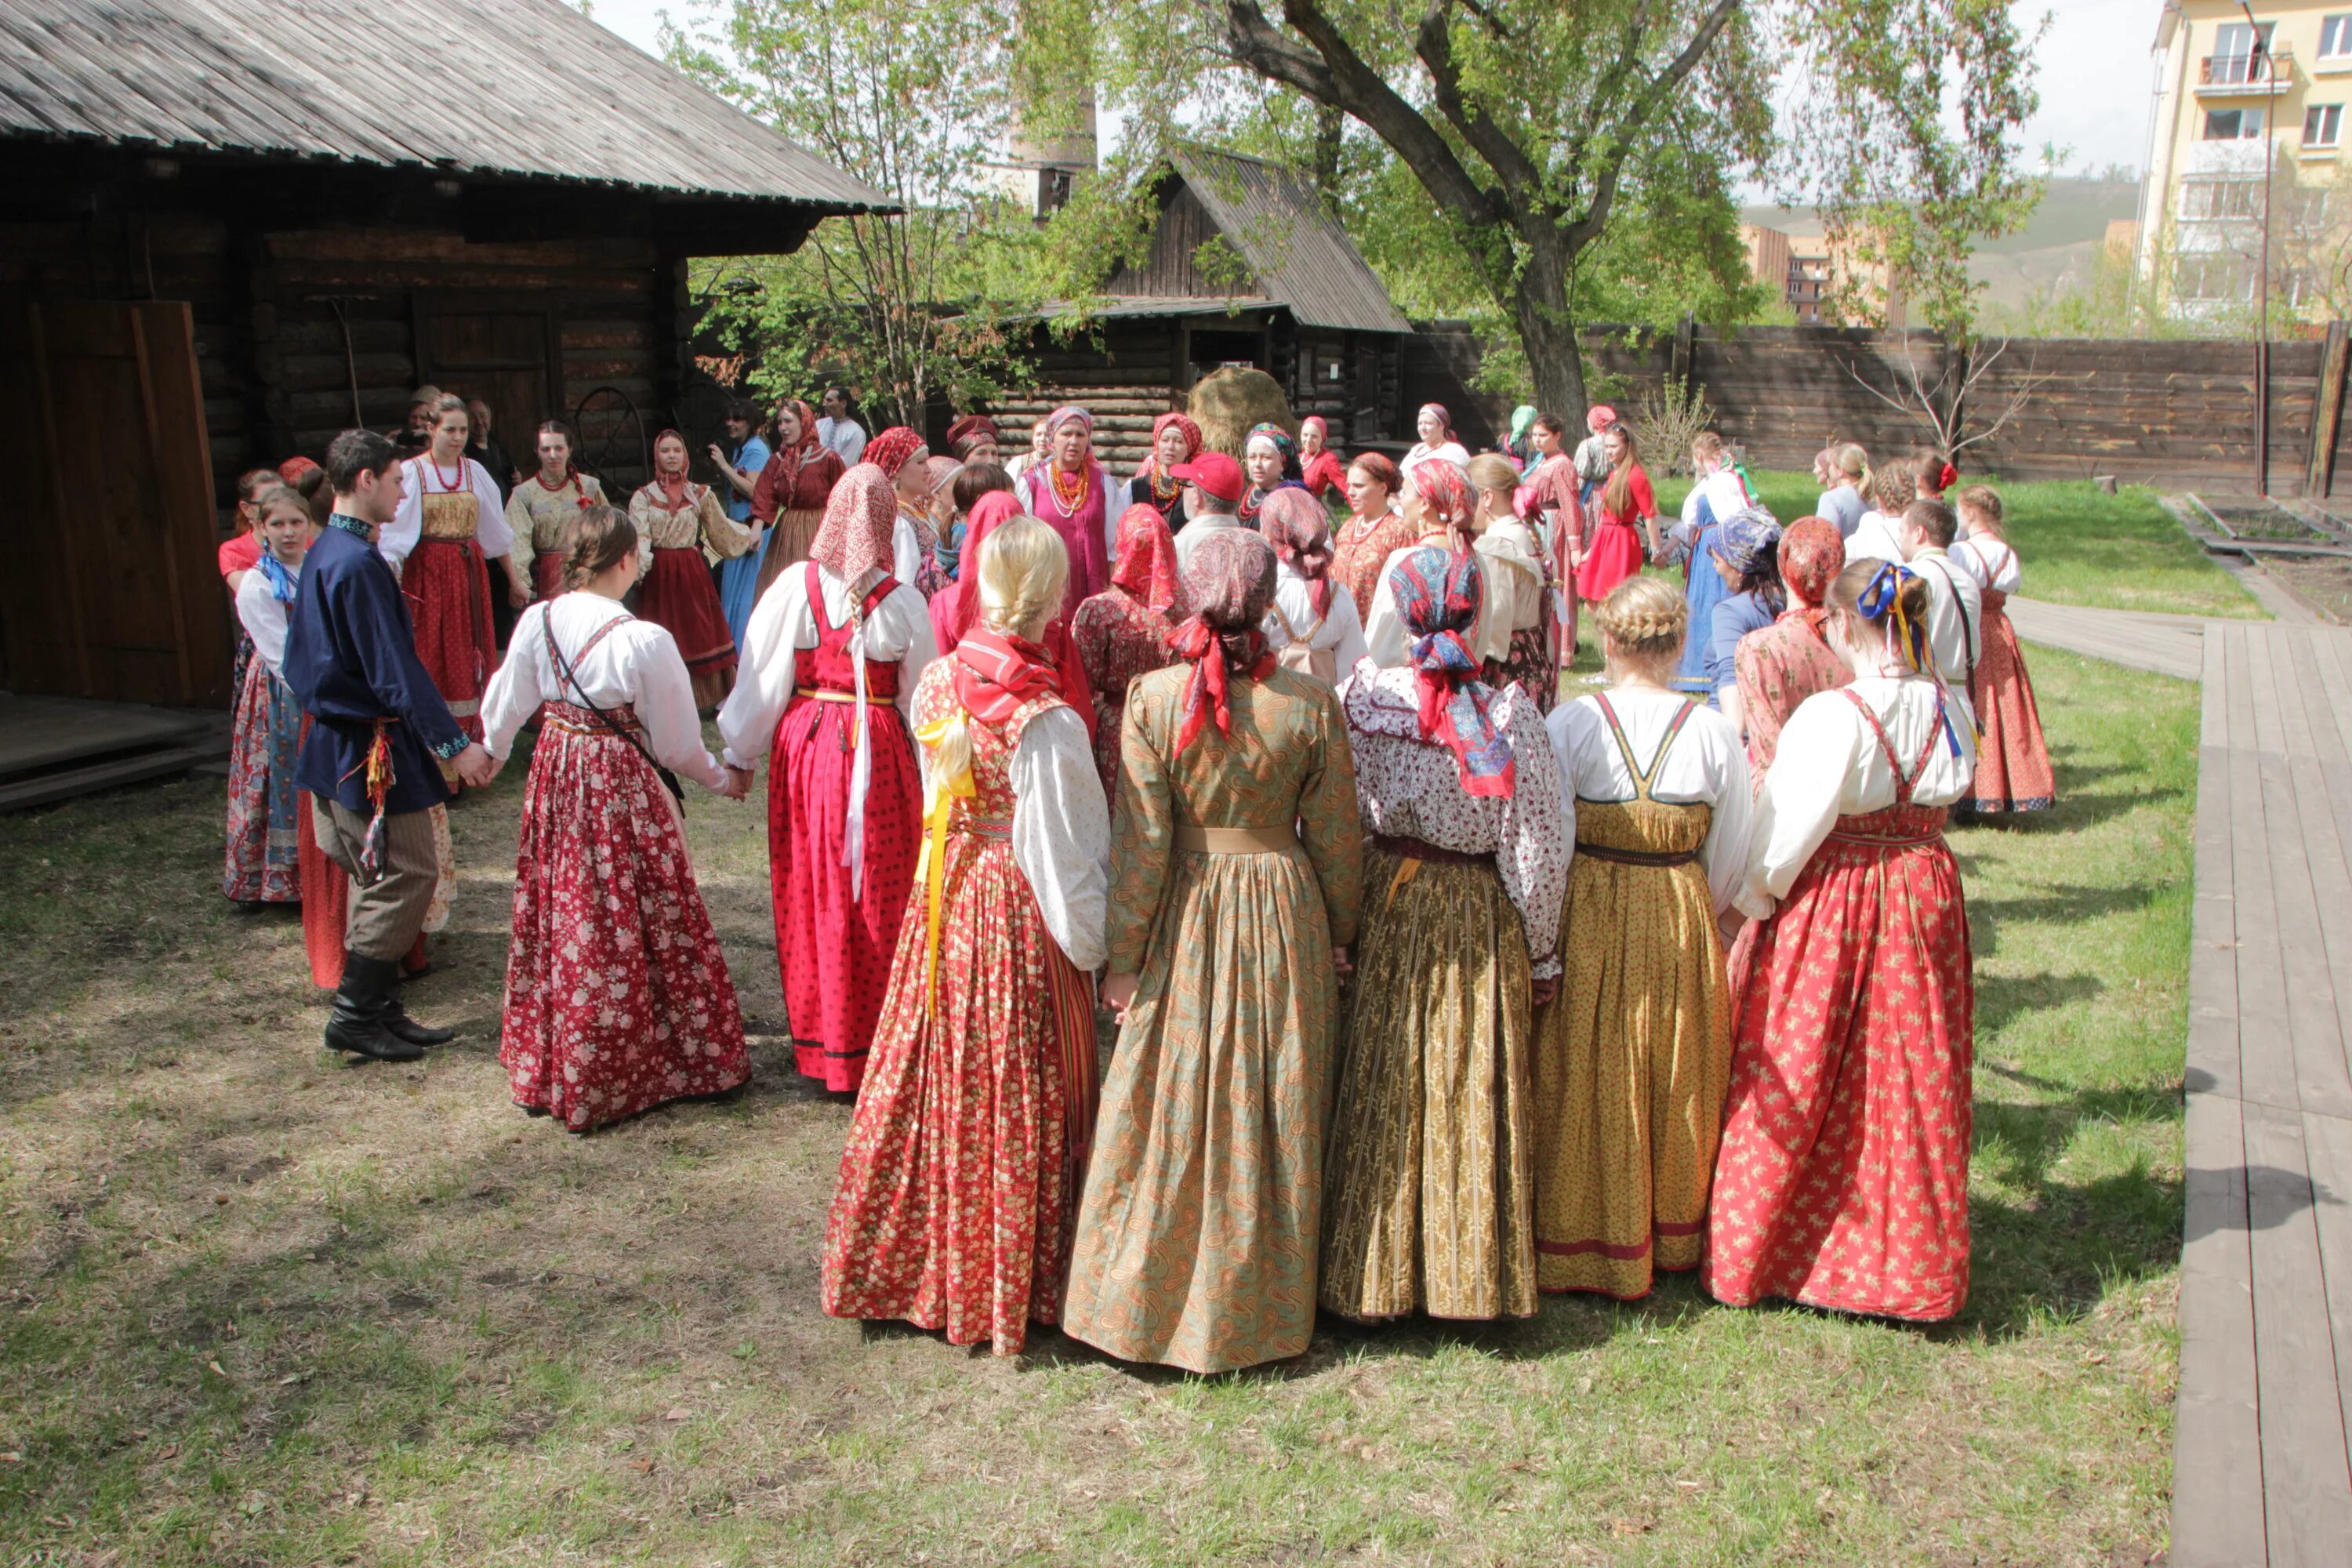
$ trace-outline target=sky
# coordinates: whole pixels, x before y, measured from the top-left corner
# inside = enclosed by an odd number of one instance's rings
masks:
[[[2021,132],[2025,146],[2037,154],[2044,142],[2056,143],[2062,153],[2061,170],[2096,171],[2119,163],[2137,172],[2144,162],[2153,62],[2150,56],[2163,0],[2020,0],[2012,8],[2023,26],[2047,14],[2051,24],[2040,52],[2046,64],[2040,76],[2041,109]],[[593,19],[653,54],[663,11],[684,18],[694,15],[695,0],[589,0]]]

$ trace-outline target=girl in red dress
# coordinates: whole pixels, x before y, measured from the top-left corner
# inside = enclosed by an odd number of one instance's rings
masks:
[[[496,561],[505,575],[509,604],[518,610],[531,602],[531,587],[514,553],[504,500],[485,468],[465,456],[470,417],[462,398],[444,395],[432,406],[434,423],[426,452],[402,464],[403,494],[393,521],[382,528],[378,548],[394,568],[413,616],[415,647],[422,663],[468,740],[481,739],[480,698],[498,655],[486,563]]]
[[[1774,1297],[1827,1309],[1927,1321],[1954,1317],[1967,1300],[1973,1002],[1969,935],[1958,866],[1942,836],[1948,807],[1967,793],[1976,755],[1968,708],[1936,679],[1926,637],[1927,585],[1903,567],[1869,560],[1845,568],[1831,586],[1830,637],[1855,674],[1851,685],[1810,696],[1787,721],[1760,797],[1738,907],[1755,919],[1732,953],[1735,1058],[1707,1225],[1702,1283],[1720,1301],[1739,1307]]]
[[[1058,672],[1034,639],[1062,605],[1067,555],[1053,528],[1023,517],[993,531],[967,574],[981,583],[985,614],[919,681],[915,711],[931,767],[923,884],[906,912],[868,1073],[842,1159],[823,1266],[823,1307],[835,1317],[907,1319],[961,1345],[988,1340],[999,1356],[1021,1352],[1029,1323],[1058,1321],[1079,1184],[1093,1128],[1097,1079],[1092,971],[1105,963],[1109,816],[1081,720],[1058,694]]]
[[[1633,437],[1627,426],[1616,423],[1603,433],[1604,450],[1611,463],[1611,474],[1599,493],[1599,517],[1591,529],[1591,543],[1582,546],[1571,540],[1570,563],[1579,598],[1590,604],[1603,601],[1618,584],[1642,571],[1645,544],[1635,525],[1647,531],[1650,552],[1659,552],[1656,525],[1657,510],[1650,479],[1637,460]]]
[[[688,446],[679,432],[665,429],[655,438],[655,479],[636,491],[629,504],[629,518],[639,537],[650,546],[650,564],[639,591],[638,613],[645,620],[669,630],[692,678],[696,703],[702,711],[714,710],[731,689],[739,659],[705,552],[722,559],[740,554],[751,546],[750,531],[728,519],[715,491],[689,480]]]
[[[1172,538],[1159,510],[1148,501],[1131,504],[1120,520],[1111,588],[1081,603],[1071,631],[1095,701],[1095,753],[1107,795],[1115,788],[1126,696],[1133,678],[1180,661],[1173,645],[1174,627],[1187,616]]]
[[[592,507],[576,521],[565,575],[570,591],[523,616],[485,700],[485,746],[503,763],[525,721],[541,721],[522,810],[499,1053],[517,1104],[580,1133],[677,1099],[726,1092],[749,1079],[749,1060],[736,994],[687,855],[679,808],[656,769],[657,764],[739,800],[749,780],[728,772],[703,746],[691,678],[670,631],[625,611],[619,602],[644,572],[635,527],[613,507]]]
[[[761,596],[751,616],[737,686],[718,717],[728,764],[747,775],[773,750],[769,776],[771,873],[782,983],[799,1070],[834,1091],[855,1091],[862,1077],[913,876],[919,837],[920,784],[909,723],[917,677],[935,656],[931,623],[920,594],[890,573],[897,504],[889,479],[873,464],[859,463],[834,488],[808,561],[788,570]]]
[[[957,581],[930,599],[929,610],[939,658],[953,654],[963,636],[982,618],[981,584],[975,572],[967,567]],[[1057,669],[1061,696],[1085,719],[1090,736],[1095,732],[1096,718],[1088,676],[1067,620],[1057,614],[1035,639]],[[979,551],[994,530],[1022,515],[1020,501],[1012,490],[982,492],[971,504],[961,549],[963,561],[977,563]]]
[[[1950,547],[1949,556],[1977,578],[1981,593],[1980,653],[1970,679],[1972,703],[1981,731],[1977,769],[1969,804],[1976,813],[1988,815],[2045,810],[2054,805],[2054,777],[2032,682],[2014,626],[2005,612],[2006,599],[2022,587],[2018,554],[2005,539],[2000,497],[1988,486],[1976,485],[1958,492],[1958,511],[1969,535]]]
[[[1346,468],[1339,455],[1328,448],[1328,421],[1318,416],[1308,416],[1301,420],[1298,437],[1302,483],[1319,500],[1346,499]]]
[[[816,414],[803,400],[789,399],[779,405],[771,429],[771,457],[756,480],[751,503],[752,517],[761,528],[772,530],[759,574],[758,593],[763,596],[786,568],[806,560],[831,492],[846,470],[841,457],[820,444],[815,432]]]

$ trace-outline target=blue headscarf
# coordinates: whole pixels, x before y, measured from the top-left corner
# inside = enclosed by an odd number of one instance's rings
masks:
[[[1509,796],[1515,789],[1515,757],[1508,740],[1492,720],[1490,710],[1496,692],[1479,679],[1481,666],[1468,640],[1483,603],[1483,579],[1475,556],[1427,546],[1413,551],[1392,569],[1390,580],[1399,616],[1412,641],[1409,660],[1420,694],[1420,726],[1423,738],[1440,741],[1454,752],[1464,792],[1475,796]]]
[[[274,554],[265,544],[260,552],[256,569],[261,573],[271,594],[279,603],[290,605],[297,599],[298,585],[296,577]]]

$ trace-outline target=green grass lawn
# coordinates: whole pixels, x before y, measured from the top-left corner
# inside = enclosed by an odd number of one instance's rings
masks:
[[[411,989],[415,1012],[467,1034],[415,1067],[347,1066],[324,1055],[292,919],[236,912],[220,899],[218,781],[128,790],[5,822],[0,841],[0,1563],[133,1565],[986,1563],[1384,1561],[1476,1563],[2103,1564],[2145,1562],[2165,1543],[2181,1181],[2180,1093],[2197,709],[2189,686],[2033,649],[2063,804],[2021,827],[1958,833],[1979,961],[1973,1297],[1959,1322],[1927,1331],[1792,1310],[1722,1310],[1678,1278],[1640,1305],[1554,1297],[1525,1324],[1354,1329],[1328,1321],[1300,1363],[1210,1381],[1118,1366],[1047,1331],[1009,1362],[819,1313],[816,1264],[847,1108],[796,1086],[780,1028],[757,812],[698,796],[688,808],[693,852],[756,1034],[756,1083],[737,1104],[672,1109],[582,1140],[513,1110],[493,1050],[520,770],[455,813],[465,879],[436,973]]]
[[[2225,617],[2267,618],[2266,612],[2183,531],[2146,487],[2124,487],[2116,495],[2105,495],[2086,480],[2011,483],[1993,480],[2003,498],[2009,534],[2022,561],[2026,595],[2057,604]],[[1813,512],[1821,492],[1810,473],[1767,470],[1752,476],[1762,499],[1784,524]],[[1688,479],[1671,479],[1657,485],[1658,502],[1665,512],[1676,512],[1689,489]],[[1962,484],[1979,482],[1972,474]]]

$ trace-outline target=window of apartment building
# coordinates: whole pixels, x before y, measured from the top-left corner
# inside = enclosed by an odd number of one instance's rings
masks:
[[[2320,59],[2336,59],[2352,58],[2352,13],[2328,14],[2323,17],[2317,55]]]
[[[2261,109],[2234,109],[2210,110],[2204,118],[2203,139],[2208,141],[2221,140],[2255,139],[2263,136],[2264,125],[2264,110]]]
[[[2315,237],[2326,234],[2334,218],[2336,206],[2333,187],[2324,186],[2300,188],[2291,194],[2290,220],[2296,234],[2305,237]]]
[[[2206,79],[2219,85],[2243,84],[2265,79],[2271,68],[2268,54],[2273,25],[2265,23],[2257,28],[2235,22],[2218,27]]]
[[[2231,254],[2182,257],[2177,264],[2174,283],[2174,297],[2184,301],[2244,300],[2252,298],[2253,267],[2245,257]]]
[[[2338,146],[2343,104],[2315,104],[2307,107],[2303,132],[2303,146],[2313,149],[2331,149]]]
[[[2262,183],[2256,180],[2185,181],[2180,189],[2180,216],[2185,220],[2252,218],[2262,209]]]

